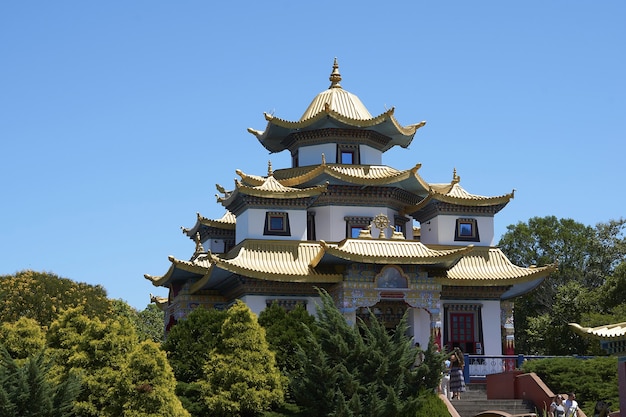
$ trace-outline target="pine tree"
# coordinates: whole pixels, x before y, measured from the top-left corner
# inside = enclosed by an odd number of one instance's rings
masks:
[[[256,317],[243,302],[237,301],[227,312],[227,317],[222,326],[220,338],[211,354],[205,367],[206,379],[202,384],[204,400],[215,416],[229,417],[234,416],[253,416],[280,404],[284,401],[284,393],[285,381],[276,366],[275,357],[265,338],[265,330],[259,325]]]
[[[59,384],[54,384],[49,377],[51,366],[45,355],[43,350],[18,362],[13,359],[7,350],[1,347],[0,352],[0,416],[5,417],[68,417],[72,415],[73,402],[79,394],[80,384],[76,379],[70,378]]]
[[[406,336],[407,325],[405,316],[391,334],[374,316],[368,325],[360,321],[358,325],[349,325],[327,292],[321,291],[321,304],[318,310],[318,319],[313,326],[315,330],[307,332],[308,350],[300,349],[298,356],[303,369],[292,375],[291,384],[297,404],[305,408],[307,415],[323,417],[330,415],[337,416],[382,417],[401,416],[414,417],[419,409],[423,393],[432,392],[438,383],[443,361],[436,353],[432,343],[426,353],[424,362],[416,369],[411,369],[417,354],[410,338]]]

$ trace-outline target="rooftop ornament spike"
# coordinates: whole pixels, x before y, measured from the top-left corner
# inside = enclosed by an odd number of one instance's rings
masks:
[[[455,167],[453,170],[453,176],[452,183],[454,183],[455,184],[460,182],[460,176],[457,175],[457,171]]]
[[[331,82],[329,89],[332,88],[342,88],[340,84],[341,79],[342,80],[341,76],[339,72],[337,59],[335,56],[334,60],[333,69],[329,79]]]
[[[268,177],[274,176],[273,175],[273,173],[271,161],[272,160],[268,161]]]

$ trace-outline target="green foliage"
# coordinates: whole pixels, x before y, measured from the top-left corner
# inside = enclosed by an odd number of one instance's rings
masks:
[[[617,357],[598,357],[590,359],[570,358],[552,358],[531,360],[524,363],[522,369],[526,372],[534,372],[556,393],[566,393],[570,391],[576,392],[576,398],[586,415],[591,416],[596,402],[600,400],[612,401],[615,405],[619,403],[617,366]]]
[[[131,354],[118,379],[114,394],[115,402],[109,405],[108,412],[110,416],[131,417],[186,417],[190,415],[183,407],[180,401],[175,394],[176,383],[173,372],[167,360],[166,353],[153,341],[143,341]]]
[[[207,362],[221,335],[221,328],[227,316],[226,311],[210,310],[199,307],[192,311],[185,319],[178,322],[170,331],[163,345],[163,349],[167,352],[168,359],[173,369],[177,384],[176,392],[184,406],[194,417],[208,417],[212,415],[211,411],[202,399],[202,390],[200,381],[204,380],[204,367]]]
[[[83,283],[78,283],[68,279],[59,277],[51,273],[42,273],[27,270],[11,275],[0,276],[0,319],[4,322],[14,322],[23,317],[31,318],[35,320],[42,326],[47,328],[63,310],[82,306],[85,316],[105,318],[109,313],[111,304],[107,297],[106,292],[102,286],[94,286]]]
[[[567,325],[571,322],[582,323],[586,319],[592,319],[587,314],[594,312],[605,314],[606,324],[613,323],[612,312],[624,302],[622,294],[626,287],[626,267],[619,266],[626,260],[626,239],[624,235],[626,220],[622,219],[597,224],[594,228],[580,224],[570,219],[558,219],[552,215],[544,218],[535,217],[524,223],[508,226],[507,231],[498,244],[513,263],[524,266],[534,265],[541,266],[551,263],[558,263],[558,271],[545,280],[536,290],[515,300],[516,349],[525,353],[558,355],[598,353],[597,344],[574,335]]]
[[[432,393],[432,391],[426,391],[421,394],[417,412],[415,417],[449,417],[450,413],[447,408],[446,404],[440,399],[438,395]]]
[[[167,352],[169,361],[174,371],[177,381],[185,383],[192,383],[204,377],[203,367],[210,357],[210,353],[216,345],[221,335],[222,326],[227,316],[226,311],[210,310],[199,307],[194,310],[184,319],[179,321],[170,331],[162,348]]]
[[[18,360],[23,360],[43,350],[46,343],[45,335],[42,329],[37,322],[33,319],[22,317],[16,323],[5,322],[0,325],[0,344],[4,346],[12,358]]]
[[[112,311],[114,316],[123,317],[130,321],[134,326],[140,341],[149,340],[160,343],[164,340],[164,313],[156,304],[150,304],[142,311],[138,311],[122,300],[116,299],[112,301]]]
[[[303,305],[299,304],[292,311],[288,312],[277,303],[273,303],[259,314],[258,322],[265,328],[266,334],[266,338],[271,348],[276,354],[276,360],[278,368],[285,374],[291,373],[295,371],[299,365],[296,357],[296,353],[299,345],[303,345],[306,339],[303,330],[304,326],[309,326],[315,321],[315,317],[309,314]]]
[[[73,376],[80,378],[83,389],[75,404],[75,411],[80,415],[86,417],[103,417],[102,411],[110,408],[117,400],[113,394],[112,387],[116,386],[117,382],[130,354],[138,344],[138,339],[133,327],[127,319],[113,319],[102,321],[97,318],[91,319],[82,314],[82,309],[73,309],[65,312],[52,324],[48,333],[48,346],[55,360],[54,374],[57,381],[63,381]]]
[[[275,357],[266,340],[264,329],[259,325],[256,317],[243,302],[237,301],[227,312],[227,317],[222,326],[220,337],[209,357],[205,367],[206,380],[201,382],[204,400],[214,416],[253,416],[280,405],[284,400],[285,381],[276,366]]]
[[[73,403],[80,391],[80,383],[74,378],[70,378],[60,384],[54,384],[48,377],[51,367],[50,362],[46,359],[43,350],[28,357],[20,364],[13,359],[7,350],[1,347],[0,352],[0,414],[4,417],[68,417],[73,415],[72,409]]]
[[[311,326],[316,330],[306,329],[307,350],[301,349],[298,354],[301,369],[290,377],[296,403],[303,407],[307,416],[326,416],[330,415],[374,417],[395,416],[415,416],[421,402],[419,394],[421,390],[433,392],[438,384],[443,361],[432,344],[426,352],[424,362],[415,369],[411,369],[418,352],[412,345],[412,340],[405,335],[407,328],[405,316],[392,334],[373,316],[370,324],[366,325],[362,322],[357,326],[349,325],[328,294],[320,292],[322,303],[318,310],[318,320]]]

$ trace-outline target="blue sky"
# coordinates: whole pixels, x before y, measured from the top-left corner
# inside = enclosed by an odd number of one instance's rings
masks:
[[[338,57],[343,88],[358,96],[374,116],[394,106],[396,118],[405,125],[427,120],[427,125],[418,131],[409,149],[395,149],[385,154],[383,163],[404,170],[421,163],[420,175],[428,182],[448,182],[455,167],[466,191],[491,196],[516,191],[515,198],[496,218],[496,243],[508,226],[535,216],[553,215],[591,225],[624,216],[626,200],[623,183],[626,130],[626,3],[622,1],[437,1],[320,1],[312,2],[106,1],[7,1],[0,3],[0,264],[0,274],[11,274],[24,269],[47,271],[80,282],[103,285],[111,298],[122,298],[140,310],[149,303],[149,294],[166,295],[166,289],[152,287],[142,274],[163,275],[169,266],[168,255],[188,260],[195,246],[179,229],[194,226],[197,211],[209,218],[220,218],[225,210],[215,202],[215,183],[232,189],[237,168],[251,174],[266,175],[268,159],[276,169],[290,165],[288,154],[269,154],[246,128],[265,129],[264,111],[289,120],[298,120],[314,96],[328,87],[333,58]]]

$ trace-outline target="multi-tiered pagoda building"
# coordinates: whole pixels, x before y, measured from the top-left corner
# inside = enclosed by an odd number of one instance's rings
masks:
[[[145,275],[154,285],[169,288],[168,299],[156,299],[166,311],[166,323],[169,328],[198,306],[223,309],[240,298],[257,314],[274,301],[289,309],[301,302],[314,314],[319,287],[328,291],[349,322],[369,318],[368,308],[391,329],[407,311],[411,335],[425,347],[431,336],[439,345],[460,346],[466,353],[491,354],[513,353],[512,299],[539,284],[555,267],[516,267],[494,245],[494,216],[511,201],[514,192],[492,197],[474,195],[462,188],[456,171],[448,183],[428,183],[418,173],[421,164],[402,170],[383,164],[383,154],[395,146],[407,148],[424,122],[403,126],[395,119],[393,108],[373,117],[357,96],[343,89],[336,59],[330,77],[330,87],[316,96],[298,121],[287,121],[265,113],[266,130],[248,129],[269,152],[290,152],[291,167],[277,169],[269,164],[267,174],[256,175],[237,170],[238,177],[233,190],[218,186],[218,201],[226,210],[221,219],[207,219],[198,213],[195,225],[182,231],[195,242],[195,251],[188,261],[170,257],[171,268],[162,276]]]

